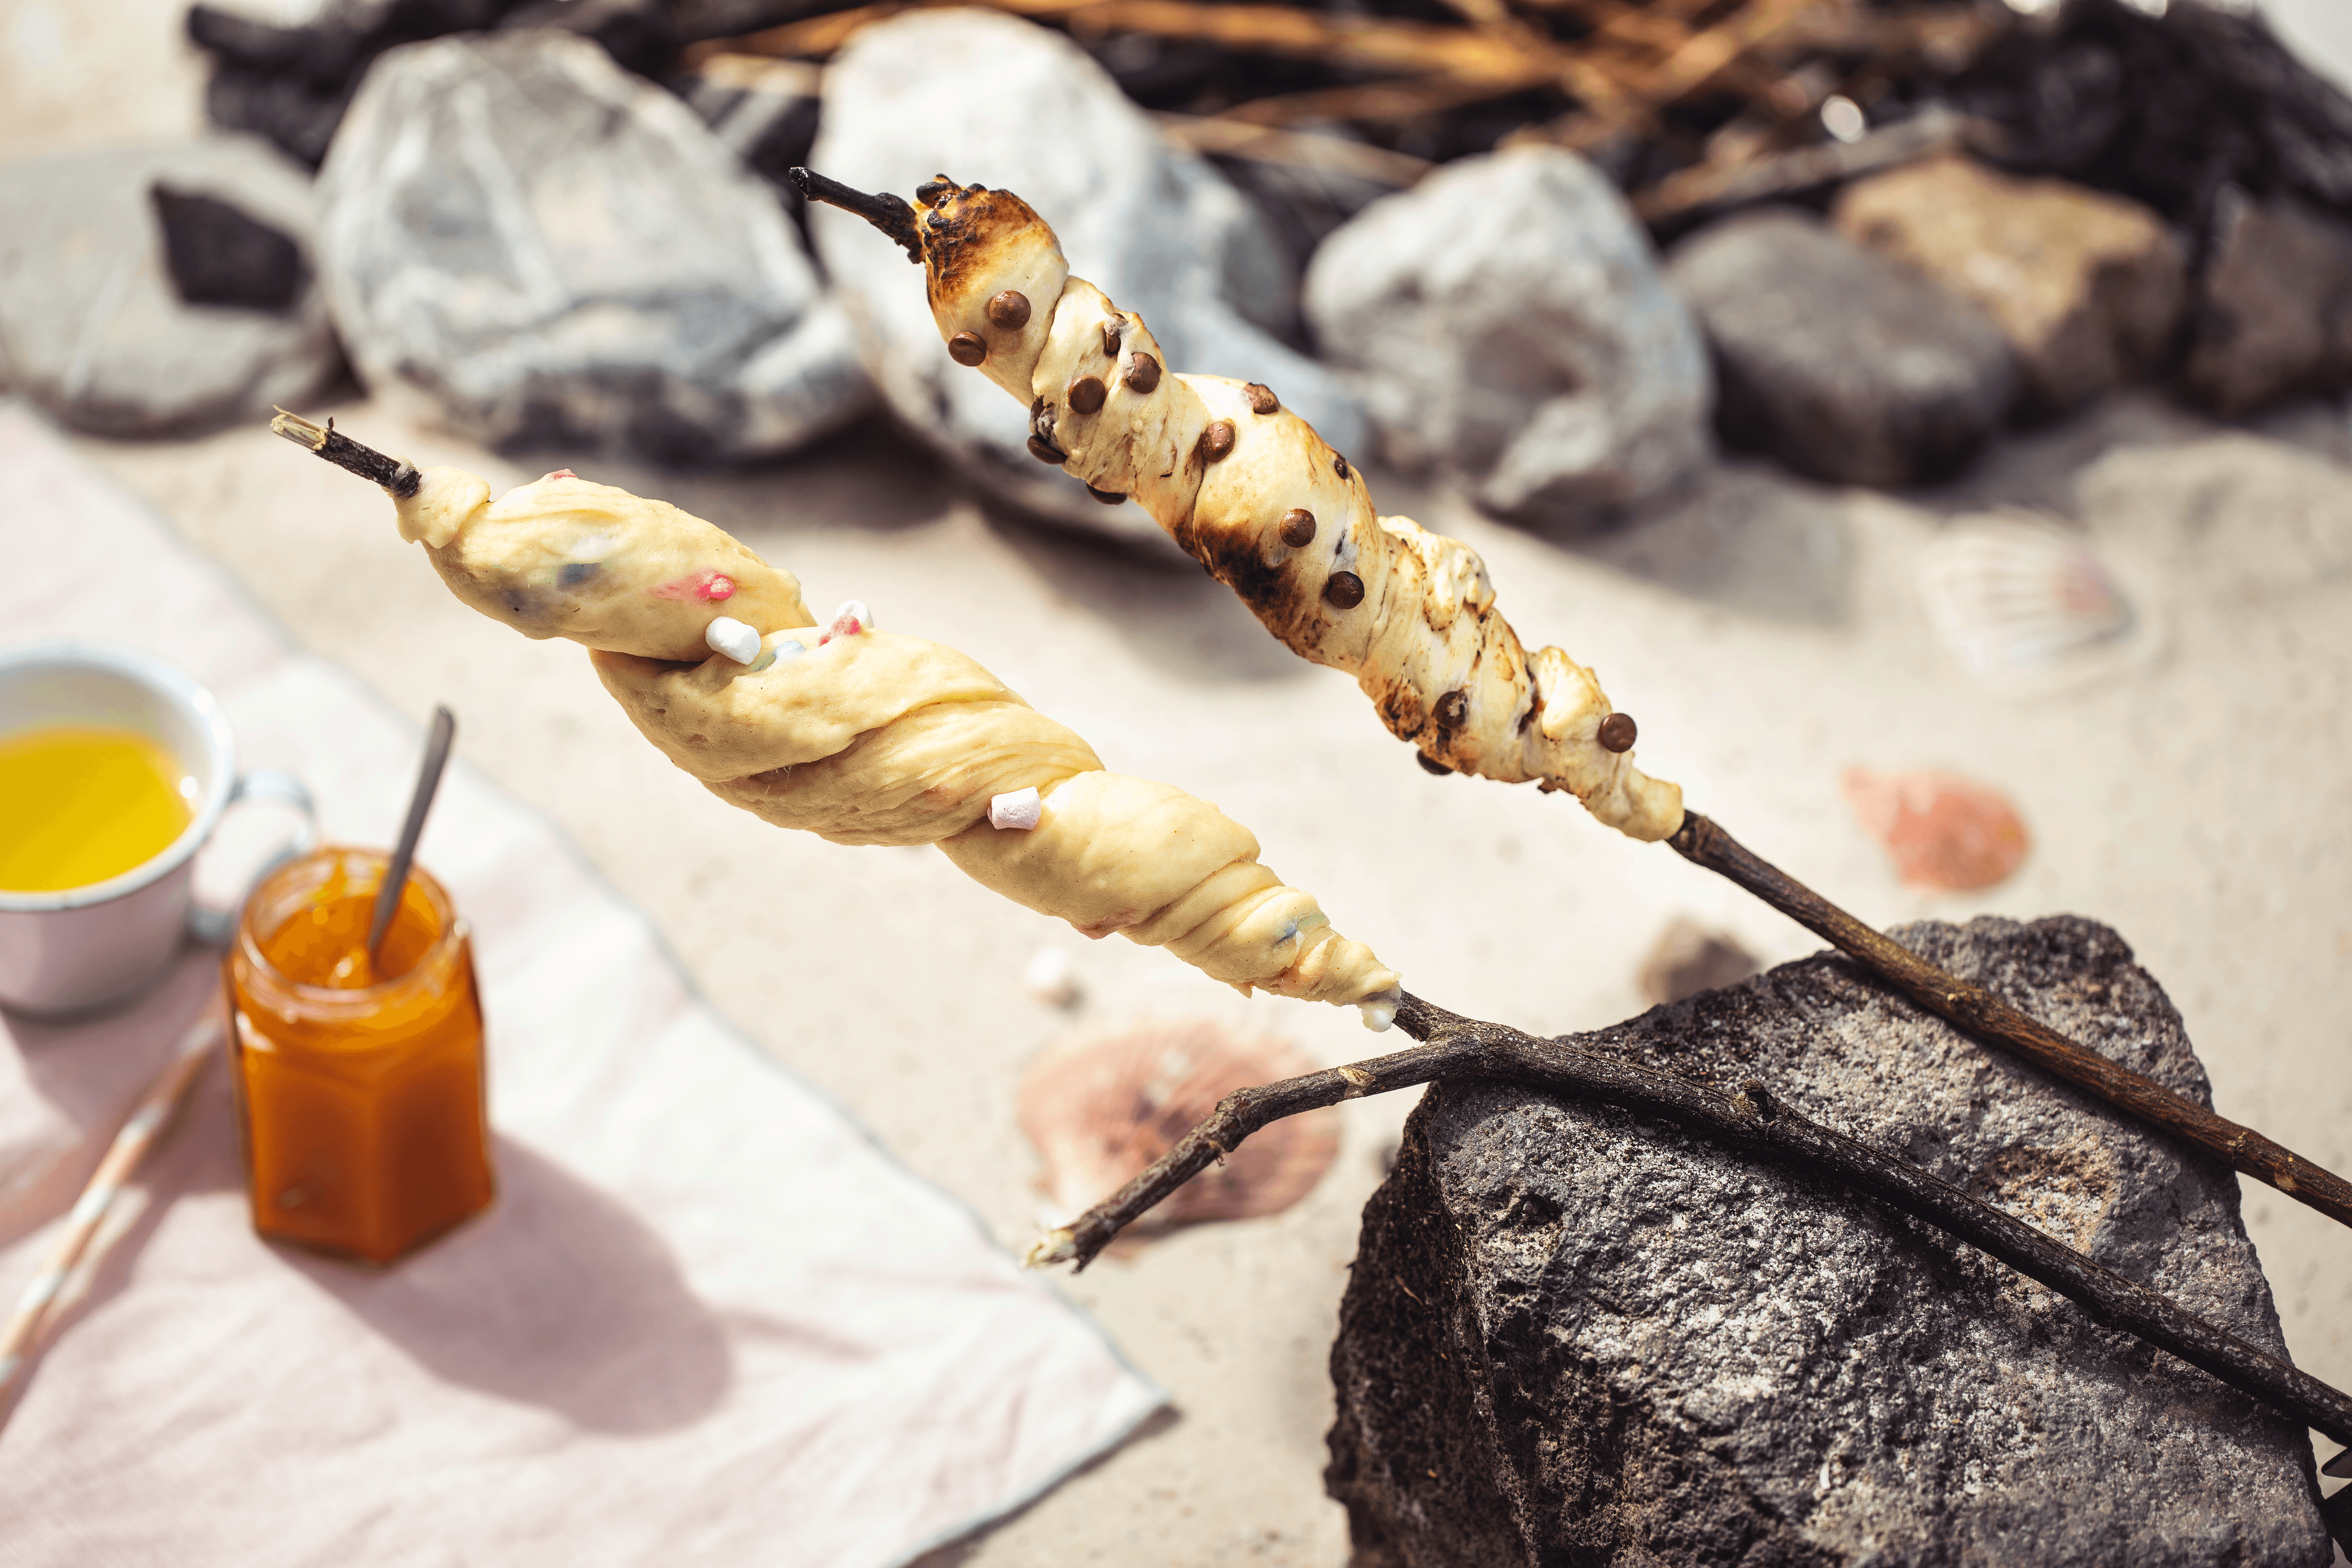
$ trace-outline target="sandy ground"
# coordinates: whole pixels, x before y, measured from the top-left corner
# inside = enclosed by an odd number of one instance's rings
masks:
[[[1754,463],[1727,466],[1685,500],[1602,541],[1554,541],[1486,521],[1447,498],[1379,480],[1381,500],[1480,549],[1520,630],[1596,665],[1616,704],[1642,721],[1642,759],[1756,848],[1872,921],[2076,911],[2116,924],[2170,992],[2214,1078],[2218,1108],[2339,1172],[2352,1153],[2352,426],[2329,405],[2290,409],[2254,429],[2219,429],[2149,398],[2125,398],[2055,431],[2014,438],[1960,486],[1902,498],[1809,486]],[[1209,1016],[1286,1036],[1331,1062],[1379,1047],[1348,1012],[1235,997],[1160,954],[1073,934],[989,896],[928,850],[845,849],[769,829],[719,804],[641,742],[569,645],[530,644],[460,607],[395,534],[381,497],[257,429],[176,444],[80,447],[241,578],[304,645],[349,667],[419,721],[441,700],[458,710],[464,760],[556,819],[659,925],[710,997],[780,1058],[825,1085],[916,1168],[971,1202],[1010,1247],[1034,1234],[1035,1164],[1011,1116],[1017,1071],[1047,1041],[1135,1017]],[[994,518],[884,432],[866,431],[802,462],[746,476],[672,476],[578,454],[517,465],[355,402],[333,410],[356,436],[423,462],[465,462],[502,486],[562,462],[695,510],[802,574],[816,605],[860,596],[884,624],[964,647],[1124,771],[1181,783],[1255,827],[1269,861],[1440,1003],[1546,1033],[1601,1025],[1640,1010],[1635,966],[1671,919],[1691,916],[1776,963],[1817,946],[1807,934],[1664,849],[1619,839],[1559,797],[1422,773],[1342,677],[1296,662],[1196,569]],[[1345,1521],[1319,1485],[1330,1395],[1324,1364],[1361,1207],[1408,1106],[1401,1100],[1351,1105],[1339,1163],[1309,1201],[1276,1220],[1200,1229],[1103,1262],[1066,1287],[1174,1397],[1174,1415],[1003,1527],[926,1565],[1342,1563]],[[2081,689],[2024,700],[1981,689],[1934,645],[1912,584],[1919,551],[1948,516],[1994,504],[2036,505],[2082,526],[2116,563],[2154,629],[2135,660]],[[179,6],[121,0],[104,6],[0,5],[14,91],[0,95],[0,156],[193,125],[195,71],[152,36]],[[1838,774],[1850,765],[1954,767],[2009,791],[2035,835],[2035,852],[2012,881],[1980,896],[1935,898],[1904,889],[1841,803]],[[2250,1184],[2246,1211],[2300,1364],[2352,1385],[2352,1240],[2294,1204]],[[1087,999],[1066,1015],[1024,995],[1019,970],[1045,944],[1068,950]]]

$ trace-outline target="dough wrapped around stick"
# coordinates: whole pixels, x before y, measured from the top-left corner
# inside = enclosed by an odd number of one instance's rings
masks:
[[[792,574],[769,565],[721,531],[669,505],[558,473],[492,500],[487,482],[455,469],[426,469],[395,500],[403,536],[424,544],[445,581],[466,604],[534,637],[563,637],[589,647],[601,680],[652,743],[718,795],[770,821],[848,845],[937,845],[961,869],[996,892],[1098,938],[1116,931],[1173,954],[1236,988],[1361,1007],[1368,1025],[1387,1028],[1402,986],[1367,946],[1339,935],[1310,894],[1286,887],[1260,862],[1255,836],[1210,805],[1170,785],[1109,773],[1082,738],[1035,710],[970,657],[932,641],[874,629],[862,606],[845,606],[828,627],[816,627]],[[759,634],[755,657],[741,662],[708,646],[721,615]],[[1035,790],[1035,826],[992,826],[992,802]]]
[[[929,303],[952,356],[1030,403],[1030,452],[1077,477],[1106,502],[1134,499],[1179,545],[1238,594],[1274,635],[1305,658],[1352,673],[1391,731],[1413,744],[1430,767],[1572,791],[1601,822],[1641,840],[1666,838],[1684,819],[1680,788],[1633,767],[1632,721],[1613,712],[1594,675],[1556,647],[1528,652],[1499,613],[1483,561],[1467,546],[1399,517],[1376,517],[1362,477],[1267,387],[1213,376],[1171,374],[1148,326],[1069,271],[1051,227],[1016,195],[938,177],[917,189],[915,208],[794,169],[803,194],[845,207],[874,222],[924,266]]]

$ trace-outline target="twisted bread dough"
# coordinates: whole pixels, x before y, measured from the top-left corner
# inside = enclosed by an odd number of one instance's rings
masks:
[[[1115,931],[1173,954],[1237,988],[1362,1006],[1368,1025],[1387,1027],[1402,983],[1365,945],[1339,936],[1310,894],[1286,887],[1259,862],[1255,837],[1210,805],[1169,785],[1108,773],[1083,739],[1035,710],[964,653],[919,638],[862,628],[818,636],[791,574],[768,565],[721,531],[671,506],[562,474],[518,489],[494,502],[481,479],[436,468],[397,506],[403,537],[422,542],[450,587],[468,605],[535,637],[562,636],[589,646],[600,679],[653,744],[721,798],[772,822],[848,845],[937,845],[965,873],[1013,900],[1099,938]],[[708,653],[704,635],[722,612],[769,629],[751,664]],[[991,799],[1033,787],[1044,800],[1039,826],[1022,832],[990,826]]]
[[[848,205],[888,231],[925,266],[929,302],[952,355],[1031,403],[1032,453],[1080,479],[1106,502],[1131,497],[1184,549],[1243,598],[1275,636],[1307,659],[1353,673],[1388,727],[1434,767],[1573,792],[1600,820],[1638,839],[1665,838],[1683,819],[1680,789],[1632,765],[1630,721],[1616,720],[1593,674],[1554,647],[1528,654],[1493,605],[1494,589],[1476,552],[1401,517],[1375,518],[1362,478],[1265,387],[1210,376],[1169,374],[1150,329],[1068,270],[1052,230],[1019,196],[939,177],[918,189],[916,214],[892,197],[863,197],[795,171],[806,194]]]

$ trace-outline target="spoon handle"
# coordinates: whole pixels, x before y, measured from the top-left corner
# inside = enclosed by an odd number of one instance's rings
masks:
[[[452,747],[455,726],[454,714],[446,705],[437,705],[419,774],[402,830],[374,904],[366,948],[373,964],[410,874],[415,851]]]

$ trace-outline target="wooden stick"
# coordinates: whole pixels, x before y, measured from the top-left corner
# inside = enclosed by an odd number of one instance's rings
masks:
[[[1235,1092],[1150,1167],[1065,1228],[1048,1233],[1027,1256],[1032,1268],[1068,1261],[1082,1269],[1126,1226],[1266,1124],[1309,1110],[1449,1078],[1497,1079],[1579,1100],[1603,1101],[1674,1123],[1692,1133],[1853,1188],[1958,1237],[2084,1306],[2101,1323],[2126,1331],[2341,1443],[2352,1444],[2352,1397],[1924,1171],[1790,1110],[1756,1081],[1736,1097],[1563,1042],[1539,1040],[1508,1026],[1459,1016],[1408,994],[1399,1006],[1396,1024],[1423,1044],[1416,1048]]]
[[[33,1349],[47,1324],[58,1293],[103,1223],[113,1202],[150,1150],[161,1140],[187,1091],[224,1036],[219,1008],[214,1007],[185,1034],[176,1053],[149,1086],[134,1111],[123,1124],[68,1216],[68,1223],[21,1297],[0,1339],[0,1419],[4,1419],[33,1358]]]
[[[1397,188],[1410,187],[1437,165],[1428,161],[1335,136],[1294,132],[1223,116],[1200,117],[1156,112],[1152,120],[1171,141],[1202,153],[1222,155],[1352,177]]]
[[[1667,843],[1686,858],[1725,877],[1856,958],[1913,1002],[1981,1039],[1999,1045],[2343,1224],[2352,1225],[2352,1184],[2153,1080],[2072,1041],[1984,989],[1938,969],[1757,857],[1706,816],[1691,812]]]

